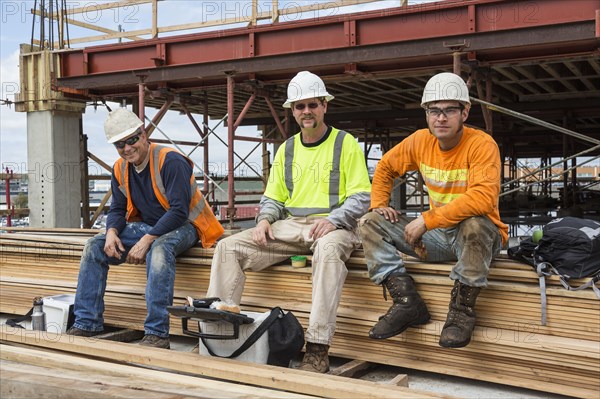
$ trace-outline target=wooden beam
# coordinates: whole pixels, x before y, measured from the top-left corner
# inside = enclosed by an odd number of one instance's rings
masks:
[[[70,391],[71,381],[76,382],[92,381],[92,385],[86,384],[90,390],[81,392],[72,398],[89,397],[95,391],[94,386],[103,387],[106,392],[110,386],[134,387],[135,391],[128,397],[147,397],[145,393],[165,392],[170,394],[169,398],[180,397],[227,398],[308,398],[304,395],[272,390],[193,376],[176,374],[171,372],[154,370],[110,362],[25,347],[19,347],[0,345],[0,357],[2,361],[2,390],[8,379],[4,372],[14,370],[14,364],[20,364],[19,375],[29,371],[26,378],[18,378],[14,375],[9,380],[23,382],[18,385],[13,382],[17,389],[12,395],[0,395],[7,398],[18,392],[20,397],[34,398],[47,391],[44,386],[39,388],[38,384],[32,384],[37,388],[32,392],[25,383],[37,380],[36,375],[50,375],[58,378],[42,380],[52,388],[53,395],[44,397],[65,398],[66,391]],[[6,362],[13,362],[12,370],[7,370]],[[27,370],[24,365],[30,365],[31,369]],[[70,381],[60,380],[64,377]],[[97,397],[109,396],[105,394]],[[57,381],[62,382],[56,386]]]
[[[72,15],[99,11],[107,9],[122,7],[129,7],[134,5],[150,3],[153,0],[127,0],[125,1],[120,1],[108,3],[100,4],[94,2],[82,7],[76,8],[67,8],[67,15]]]
[[[110,342],[42,331],[27,331],[2,325],[0,332],[0,341],[24,344],[102,358],[173,370],[198,376],[212,377],[224,380],[306,394],[336,398],[358,397],[365,398],[417,398],[440,397],[440,395],[398,387],[389,387],[366,381],[279,367],[267,365],[248,363],[227,359],[208,357],[199,358],[196,354],[176,352],[164,349],[144,348],[137,345],[115,342]]]
[[[355,360],[349,362],[330,371],[329,374],[339,376],[349,377],[353,377],[359,373],[373,367],[373,364],[365,361]]]

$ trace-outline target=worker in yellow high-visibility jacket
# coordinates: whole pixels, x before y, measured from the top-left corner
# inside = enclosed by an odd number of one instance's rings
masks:
[[[256,227],[237,234],[218,242],[213,259],[208,294],[239,305],[244,287],[246,270],[258,271],[296,255],[313,253],[312,266],[312,305],[306,336],[306,352],[300,369],[323,373],[329,370],[328,350],[335,330],[337,309],[347,271],[345,262],[359,243],[357,232],[357,221],[369,208],[371,188],[363,151],[353,136],[325,124],[325,115],[329,103],[334,97],[327,92],[324,83],[317,75],[304,71],[297,74],[288,84],[288,98],[283,106],[292,110],[301,132],[288,139],[277,151],[266,190],[260,204]]]

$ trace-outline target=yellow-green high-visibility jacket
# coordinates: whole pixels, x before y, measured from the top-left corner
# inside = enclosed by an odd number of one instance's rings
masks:
[[[347,198],[355,194],[364,193],[370,193],[371,187],[365,163],[364,153],[353,136],[343,131],[330,127],[325,140],[314,144],[302,144],[300,132],[290,138],[278,149],[272,166],[268,184],[264,196],[284,204],[284,209],[287,214],[294,216],[327,215],[332,211],[342,205]]]

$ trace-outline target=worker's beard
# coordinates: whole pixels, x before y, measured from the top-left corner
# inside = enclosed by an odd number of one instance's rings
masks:
[[[305,118],[307,119],[303,119],[303,122],[308,120],[308,121],[312,120],[313,121],[312,126],[306,126],[306,128],[311,129],[316,129],[318,126],[318,121],[314,118]]]

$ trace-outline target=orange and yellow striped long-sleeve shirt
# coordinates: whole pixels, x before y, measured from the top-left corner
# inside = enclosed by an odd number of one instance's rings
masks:
[[[477,216],[487,216],[498,228],[505,244],[508,239],[508,228],[500,219],[498,205],[500,189],[501,165],[498,146],[491,136],[482,131],[465,126],[460,143],[450,151],[442,151],[439,147],[438,140],[426,129],[418,130],[386,153],[377,166],[373,180],[371,198],[371,209],[389,206],[390,197],[394,179],[410,171],[419,170],[427,186],[430,202],[430,209],[422,214],[428,230],[451,227],[470,217]]]

